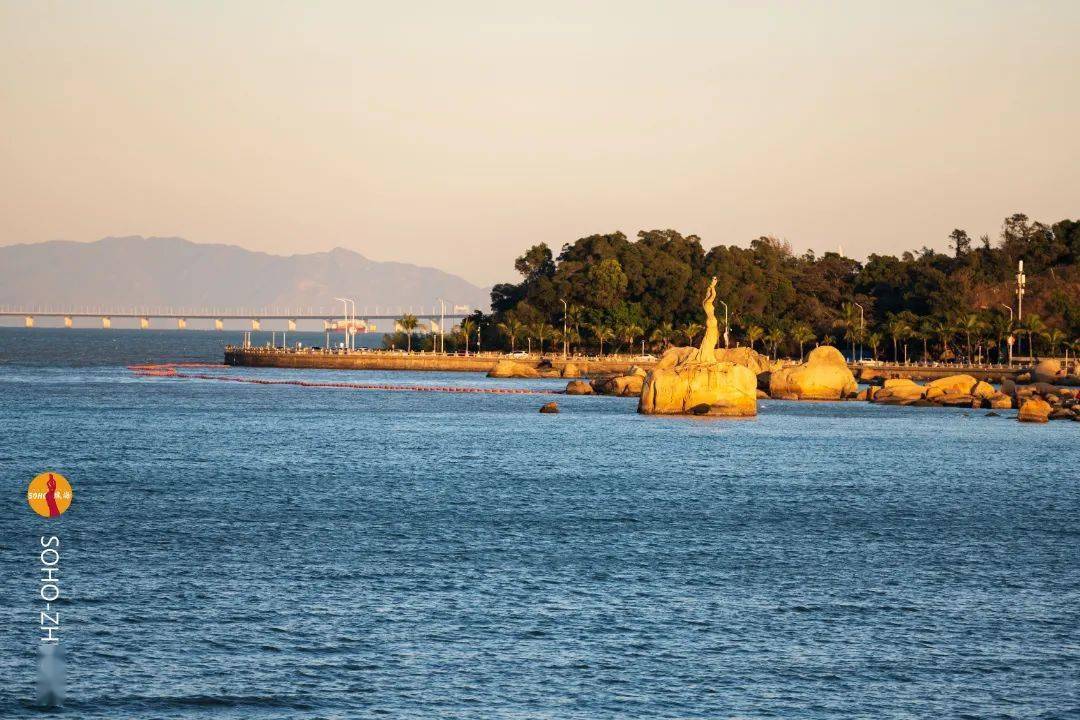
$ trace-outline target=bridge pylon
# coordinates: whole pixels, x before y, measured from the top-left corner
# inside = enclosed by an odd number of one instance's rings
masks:
[[[215,330],[222,331],[224,327],[223,319],[214,319],[214,326]]]
[[[64,316],[64,328],[73,328],[73,318],[70,316]]]
[[[147,317],[140,317],[139,321],[140,329],[149,329],[150,325],[150,319]]]
[[[111,329],[111,318],[106,316],[101,317],[102,329]]]
[[[187,320],[184,318],[177,318],[177,329],[181,330],[186,329],[187,325]]]
[[[35,321],[34,317],[30,315],[24,316],[24,327],[29,328],[33,328]]]

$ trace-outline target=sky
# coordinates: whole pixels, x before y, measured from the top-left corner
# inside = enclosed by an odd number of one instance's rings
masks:
[[[0,244],[127,235],[176,236],[282,254],[349,248],[373,258],[437,266],[482,285],[514,279],[513,259],[538,241],[554,248],[593,233],[663,228],[698,234],[705,245],[740,244],[767,233],[789,240],[796,251],[838,249],[853,257],[932,246],[944,249],[954,226],[995,237],[1005,216],[1018,211],[1048,222],[1080,215],[1080,2],[553,2],[63,2],[0,0]]]

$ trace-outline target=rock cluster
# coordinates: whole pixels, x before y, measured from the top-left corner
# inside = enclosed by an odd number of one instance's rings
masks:
[[[647,371],[637,366],[633,366],[623,375],[610,375],[596,378],[591,381],[591,389],[597,394],[621,396],[625,397],[634,396],[640,396]]]
[[[539,371],[531,366],[511,360],[501,360],[488,372],[487,377],[492,378],[537,378],[541,376]]]
[[[772,371],[769,381],[769,393],[772,398],[807,400],[837,400],[855,396],[857,392],[857,383],[843,356],[834,346],[820,346],[809,353],[805,362],[797,365]]]
[[[1007,394],[996,391],[990,384],[965,374],[961,374],[937,379],[923,386],[909,379],[887,379],[881,388],[869,394],[869,399],[876,403],[886,404],[911,405],[923,400],[927,405],[935,405],[961,407],[1008,409],[1013,406],[1012,398]]]
[[[637,412],[645,414],[690,414],[724,416],[755,416],[757,412],[757,373],[771,369],[771,365],[753,368],[725,359],[732,351],[715,349],[719,338],[719,330],[714,311],[716,278],[714,276],[703,301],[703,306],[706,316],[705,332],[699,348],[674,348],[666,352],[658,363],[644,378]],[[743,359],[757,361],[756,357],[744,352]]]

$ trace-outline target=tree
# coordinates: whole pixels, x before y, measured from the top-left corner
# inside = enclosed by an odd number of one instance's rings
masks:
[[[704,327],[700,324],[696,323],[689,323],[682,327],[679,333],[686,341],[688,345],[693,345],[696,337],[700,335],[704,331]]]
[[[465,355],[468,356],[469,352],[469,340],[476,332],[478,327],[475,321],[468,319],[461,320],[459,327],[459,333],[464,337]]]
[[[1048,353],[1052,356],[1056,355],[1058,345],[1062,344],[1066,339],[1066,334],[1057,328],[1050,328],[1040,333],[1042,337],[1048,344],[1050,349]]]
[[[912,333],[912,329],[908,323],[902,318],[896,315],[890,315],[885,324],[885,331],[891,337],[893,346],[893,358],[894,362],[899,362],[898,343],[909,337]]]
[[[799,344],[800,358],[801,363],[804,358],[804,344],[815,339],[815,334],[811,327],[805,323],[796,323],[791,330],[791,338]]]
[[[511,352],[515,352],[515,347],[516,341],[525,330],[525,325],[514,316],[508,314],[504,322],[498,324],[498,329],[509,339],[511,347]]]
[[[765,332],[763,328],[755,324],[752,324],[746,328],[746,336],[751,348],[754,349],[754,345],[758,339],[761,339]]]
[[[980,333],[984,326],[977,314],[970,313],[962,316],[958,321],[956,325],[956,329],[965,335],[966,343],[967,361],[971,362],[972,356],[972,335]]]
[[[416,316],[411,314],[405,314],[398,320],[398,324],[406,334],[407,342],[407,352],[411,352],[411,344],[414,330],[418,327],[418,320]]]
[[[599,354],[603,356],[603,346],[604,342],[614,339],[615,333],[611,327],[601,323],[597,323],[590,326],[592,334],[596,337],[599,342]]]
[[[669,338],[675,335],[675,331],[671,323],[665,322],[660,324],[654,329],[649,338],[651,342],[661,344],[664,350],[669,346]]]
[[[844,338],[849,340],[851,345],[851,358],[853,362],[856,358],[855,347],[856,342],[862,339],[862,316],[860,311],[854,303],[850,302],[845,302],[842,306],[841,316],[834,323],[834,327],[845,330]]]
[[[778,348],[780,343],[785,339],[786,335],[783,329],[779,327],[773,327],[766,336],[766,340],[772,347],[772,355],[774,359],[778,358]]]
[[[961,229],[955,229],[949,234],[950,244],[954,251],[954,256],[958,259],[970,252],[971,240],[967,232]]]
[[[1005,340],[1012,332],[1012,322],[1010,317],[1001,313],[996,313],[992,315],[988,325],[988,329],[995,341],[998,359],[999,363],[1006,353],[1002,350],[1002,346]]]
[[[627,323],[619,326],[616,331],[620,340],[624,341],[627,347],[632,351],[632,347],[635,339],[642,335],[643,331],[641,327],[633,323]]]
[[[1021,331],[1027,334],[1028,342],[1028,356],[1035,357],[1033,341],[1033,336],[1040,335],[1046,330],[1046,326],[1038,314],[1031,314],[1018,324]]]
[[[876,331],[869,334],[868,339],[868,343],[870,344],[872,352],[872,359],[876,360],[878,356],[878,348],[883,339],[882,333]]]
[[[553,328],[551,325],[545,322],[540,322],[531,325],[529,331],[532,336],[537,338],[539,342],[539,352],[542,356],[543,352],[544,339],[552,334]]]

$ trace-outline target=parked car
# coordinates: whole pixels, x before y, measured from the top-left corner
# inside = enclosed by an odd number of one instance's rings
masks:
[[[526,351],[516,351],[507,354],[507,357],[512,358],[527,358],[529,355]]]

